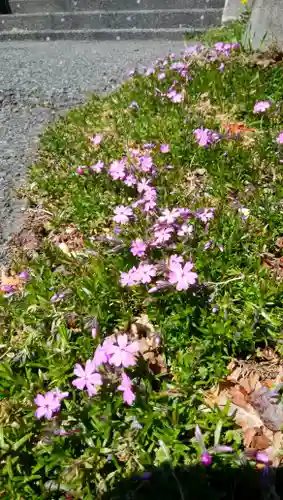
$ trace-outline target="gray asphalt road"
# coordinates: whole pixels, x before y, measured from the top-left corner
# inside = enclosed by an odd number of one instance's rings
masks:
[[[60,109],[71,107],[84,101],[89,92],[101,93],[110,91],[125,79],[132,68],[151,65],[158,57],[165,56],[169,51],[177,53],[184,48],[184,43],[160,41],[110,42],[47,41],[45,42],[14,42],[0,43],[0,264],[7,259],[7,242],[12,233],[18,230],[20,226],[22,205],[16,200],[14,190],[25,178],[28,166],[35,158],[37,138],[49,121],[55,118]]]

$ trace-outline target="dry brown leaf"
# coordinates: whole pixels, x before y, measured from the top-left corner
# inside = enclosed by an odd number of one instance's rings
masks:
[[[244,409],[248,407],[248,403],[246,398],[247,396],[247,394],[245,394],[242,388],[238,386],[237,386],[230,388],[231,400],[235,405],[236,405]]]
[[[268,448],[270,444],[270,441],[267,436],[263,433],[262,429],[259,429],[254,436],[251,442],[251,447],[259,451],[260,450],[264,450]]]
[[[252,427],[243,431],[243,441],[244,445],[246,448],[250,448],[251,446],[252,441],[257,432],[256,428],[252,428]]]
[[[239,365],[237,368],[233,370],[233,372],[229,375],[227,376],[227,380],[234,382],[238,382],[237,381],[241,375],[242,369]]]

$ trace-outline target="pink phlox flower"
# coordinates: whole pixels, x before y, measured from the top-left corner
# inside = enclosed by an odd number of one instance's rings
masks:
[[[115,180],[121,179],[120,180],[124,179],[126,174],[125,171],[125,162],[122,160],[119,161],[115,160],[116,161],[112,162],[109,168],[109,175]]]
[[[38,407],[35,412],[35,416],[39,419],[43,417],[47,418],[49,420],[52,418],[53,414],[57,412],[60,408],[60,399],[55,394],[53,391],[50,391],[45,394],[46,395],[38,394],[34,400],[35,403]]]
[[[158,228],[154,228],[154,239],[153,244],[156,245],[161,245],[167,242],[171,239],[172,235],[173,231],[174,233],[174,228],[172,227],[156,227]]]
[[[182,264],[184,261],[183,257],[180,255],[174,254],[170,256],[169,261],[169,262],[168,266],[170,270],[174,269],[174,266],[180,264]]]
[[[96,368],[97,368],[105,363],[107,363],[109,359],[107,355],[105,347],[103,345],[99,345],[96,349],[94,355],[93,360],[92,360],[95,367]]]
[[[130,174],[128,175],[127,175],[124,181],[124,183],[128,186],[133,186],[137,184],[137,181],[135,177],[133,176],[135,175]]]
[[[56,388],[56,389],[52,391],[54,395],[54,397],[58,399],[59,402],[63,399],[67,398],[69,396],[69,392],[67,391],[63,392],[59,390],[61,389]]]
[[[169,271],[168,279],[170,283],[175,285],[178,291],[187,290],[190,285],[194,285],[197,280],[197,273],[191,271],[194,266],[192,262],[188,262],[182,267],[181,263],[170,264]]]
[[[120,277],[120,282],[123,287],[128,286],[132,286],[136,285],[138,281],[137,276],[138,276],[137,272],[137,268],[134,266],[127,272],[121,272]]]
[[[208,208],[204,208],[206,209],[201,209],[196,215],[200,220],[206,224],[207,223],[214,217],[214,209]]]
[[[142,193],[148,190],[150,186],[149,187],[150,181],[144,178],[137,184],[137,189],[139,193]]]
[[[155,188],[151,186],[149,186],[144,190],[144,194],[143,196],[146,201],[155,201],[157,196],[157,193]]]
[[[220,52],[224,51],[225,50],[224,48],[224,44],[225,46],[224,42],[219,42],[215,43],[214,47],[216,48],[214,49]]]
[[[104,163],[100,160],[98,162],[90,167],[90,169],[96,173],[101,173],[104,167]]]
[[[117,206],[114,211],[115,215],[113,218],[113,219],[116,223],[125,224],[129,222],[129,218],[133,215],[132,209],[129,207],[128,207],[121,205],[122,206]]]
[[[153,67],[149,67],[146,71],[145,75],[148,76],[149,76],[155,73],[155,69]]]
[[[146,284],[150,283],[152,280],[152,278],[156,276],[156,266],[150,264],[140,263],[137,269],[137,275],[136,279],[141,283]]]
[[[158,80],[162,80],[165,79],[166,76],[164,72],[161,72],[160,74],[159,72],[157,76]]]
[[[86,166],[80,166],[76,169],[76,173],[79,175],[86,175],[88,172],[88,167]]]
[[[9,297],[13,295],[17,290],[17,287],[12,285],[6,285],[4,284],[0,286],[0,292],[3,292],[5,295],[5,297]]]
[[[121,384],[116,388],[119,390],[123,392],[123,398],[124,402],[128,404],[129,406],[132,405],[135,399],[135,395],[133,391],[132,390],[132,384],[130,379],[128,375],[124,373],[122,373],[122,379]]]
[[[103,136],[99,134],[97,135],[96,135],[91,138],[91,142],[95,145],[99,145],[101,143],[102,139]]]
[[[176,220],[180,217],[180,210],[177,208],[173,208],[172,210],[168,209],[166,209],[162,210],[162,215],[158,218],[158,222],[163,223],[165,223],[169,225],[174,224]]]
[[[219,134],[216,133],[209,129],[205,128],[199,128],[194,131],[194,133],[195,137],[200,147],[205,147],[211,144],[216,141],[219,137]]]
[[[145,255],[146,249],[147,247],[143,240],[139,239],[137,239],[133,241],[132,240],[131,253],[135,256],[141,257]]]
[[[280,132],[279,136],[277,137],[276,142],[279,144],[283,144],[283,132]]]
[[[97,394],[97,387],[102,385],[102,378],[100,374],[95,372],[96,366],[93,360],[87,360],[84,370],[80,364],[75,365],[74,373],[78,378],[72,381],[72,383],[77,389],[82,390],[86,387],[88,394],[90,397]]]
[[[28,282],[30,277],[30,274],[28,270],[26,270],[22,271],[22,272],[18,274],[18,277],[25,282]]]
[[[193,229],[194,229],[192,225],[189,225],[184,223],[184,224],[181,225],[177,232],[177,235],[181,237],[188,236],[186,235],[191,235],[193,233]]]
[[[139,167],[142,172],[146,172],[146,173],[151,171],[153,166],[153,161],[151,157],[147,154],[146,154],[142,156],[141,155]]]
[[[137,341],[133,342],[129,342],[127,334],[121,334],[117,336],[116,345],[114,344],[110,345],[108,349],[107,348],[107,353],[111,355],[108,363],[115,365],[114,366],[118,367],[122,366],[126,368],[132,366],[136,365],[136,357],[139,351],[139,344]]]
[[[164,153],[169,153],[170,151],[170,145],[168,144],[161,144],[160,148],[160,152],[166,154]]]
[[[172,90],[172,91],[167,93],[167,97],[171,100],[171,102],[175,103],[179,103],[183,101],[184,99],[184,95],[185,94],[176,92],[176,90]]]
[[[187,64],[184,62],[178,61],[173,63],[172,63],[170,67],[171,70],[178,71],[178,72],[184,70],[186,67],[187,69]]]
[[[271,105],[269,101],[258,101],[254,106],[253,112],[256,113],[262,113],[269,109]]]
[[[149,199],[151,200],[145,201],[144,207],[144,211],[147,212],[151,212],[156,206],[157,205],[155,200],[153,199]]]
[[[142,199],[140,199],[138,200],[131,205],[133,209],[134,209],[142,205],[144,205],[146,200]]]

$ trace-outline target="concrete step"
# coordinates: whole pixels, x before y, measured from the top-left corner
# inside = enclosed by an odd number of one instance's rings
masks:
[[[118,0],[10,0],[10,5],[13,13],[27,13],[56,12],[87,11],[106,10],[104,11],[113,10],[138,10],[173,9],[194,9],[219,8],[223,9],[224,7],[225,0],[122,0],[124,1]]]
[[[90,40],[101,41],[114,40],[118,41],[127,40],[166,40],[170,41],[177,40],[184,40],[185,35],[192,35],[203,32],[206,30],[201,28],[197,29],[185,29],[181,28],[165,29],[159,28],[161,29],[126,29],[122,30],[118,29],[104,30],[106,29],[90,30],[83,29],[81,30],[39,30],[41,31],[23,30],[0,31],[0,41],[26,41],[30,40],[45,41],[68,40]]]
[[[29,31],[76,30],[100,30],[119,29],[123,30],[134,29],[153,29],[192,28],[196,29],[203,28],[207,28],[221,23],[222,9],[206,9],[205,11],[200,9],[180,10],[163,10],[123,11],[97,11],[75,12],[71,13],[67,12],[31,14],[22,14],[4,15],[0,16],[0,31],[31,30]]]

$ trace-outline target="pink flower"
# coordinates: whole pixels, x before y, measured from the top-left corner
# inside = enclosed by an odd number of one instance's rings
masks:
[[[258,101],[254,106],[253,112],[256,113],[262,113],[269,109],[271,105],[269,101]]]
[[[94,352],[93,362],[96,368],[102,365],[103,364],[108,362],[108,357],[106,353],[106,351],[103,346],[99,345],[96,349],[95,354]]]
[[[162,227],[160,228],[156,228],[154,231],[154,238],[155,238],[153,242],[154,245],[161,245],[166,242],[170,240],[174,231],[175,230],[171,227]]]
[[[133,342],[128,344],[128,338],[127,334],[121,334],[117,336],[117,345],[111,344],[107,349],[107,353],[112,355],[109,360],[109,363],[114,365],[114,366],[118,367],[122,366],[126,368],[135,365],[136,361],[135,357],[138,353],[139,349],[139,342]]]
[[[169,261],[169,267],[170,269],[174,267],[174,265],[182,264],[184,260],[182,256],[174,254],[175,255],[170,256]]]
[[[28,270],[26,270],[22,271],[22,272],[18,274],[18,277],[24,281],[24,282],[28,282],[30,277],[29,272]]]
[[[109,361],[110,355],[109,357],[108,351],[109,347],[113,345],[113,339],[109,338],[106,338],[103,343],[103,344],[98,346],[94,354],[93,361],[95,368],[97,368],[103,364],[108,363]]]
[[[102,171],[104,167],[104,163],[100,160],[98,162],[90,167],[90,169],[96,173],[101,173],[101,171]]]
[[[0,286],[0,292],[4,293],[7,298],[11,296],[17,291],[17,287],[12,285],[5,285],[5,284]]]
[[[201,454],[201,463],[206,466],[207,466],[211,465],[212,461],[212,456],[207,452],[205,452]]]
[[[151,212],[156,206],[156,201],[153,199],[149,199],[151,200],[146,201],[144,205],[144,211],[147,212]]]
[[[210,209],[206,208],[205,209],[201,209],[196,215],[200,220],[206,224],[207,223],[214,217],[214,209]]]
[[[137,275],[136,279],[141,283],[146,284],[151,282],[152,278],[156,276],[156,267],[153,265],[141,263],[138,267],[137,270]]]
[[[130,174],[125,178],[124,183],[128,186],[133,186],[137,184],[137,181],[135,177],[131,174]]]
[[[171,210],[169,209],[165,209],[162,211],[162,215],[163,216],[159,217],[158,222],[165,223],[169,225],[173,224],[180,215],[180,209],[175,208]]]
[[[137,269],[135,266],[128,271],[130,272],[121,272],[120,277],[120,282],[123,287],[128,286],[132,286],[136,284],[137,283],[136,279],[137,275]]]
[[[86,175],[88,172],[87,168],[89,168],[85,166],[81,166],[76,169],[76,173],[79,175]]]
[[[131,253],[135,256],[141,257],[145,255],[146,248],[147,248],[145,243],[141,239],[137,239],[133,241],[132,240]]]
[[[170,94],[170,98],[168,94],[168,96],[174,104],[175,103],[182,103],[180,102],[184,101],[184,97],[183,93],[177,93],[176,91],[172,91]]]
[[[192,225],[182,224],[178,230],[177,233],[177,235],[181,237],[192,234],[193,232],[193,227]]]
[[[205,128],[199,128],[194,131],[194,133],[195,137],[200,147],[205,147],[209,145],[218,140],[220,136],[215,132],[209,129]]]
[[[129,222],[129,218],[133,215],[132,209],[129,207],[127,207],[122,205],[117,207],[116,207],[114,211],[115,215],[113,219],[116,222],[121,224],[125,224]]]
[[[102,139],[102,135],[96,135],[91,138],[91,142],[95,145],[99,145],[101,143]]]
[[[280,132],[279,136],[277,137],[276,142],[279,144],[283,144],[283,132]]]
[[[49,420],[52,418],[53,414],[57,412],[60,408],[60,400],[68,396],[69,392],[63,393],[57,389],[57,390],[48,392],[44,395],[38,394],[34,400],[35,403],[38,407],[35,412],[35,416],[39,419],[43,417],[47,418]]]
[[[102,385],[102,378],[100,374],[95,372],[96,366],[93,360],[87,360],[84,370],[80,364],[75,365],[74,373],[78,378],[72,381],[72,383],[77,389],[82,390],[86,388],[90,397],[97,393],[97,386]]]
[[[162,72],[157,75],[158,80],[162,80],[165,79],[166,76],[164,72]]]
[[[147,153],[140,158],[140,163],[139,167],[142,172],[150,172],[153,166],[153,161],[151,157]]]
[[[160,152],[163,153],[169,153],[170,151],[170,145],[168,144],[161,144],[160,148]]]
[[[132,386],[131,381],[127,374],[123,373],[122,374],[122,381],[120,385],[119,385],[117,389],[123,392],[123,398],[124,402],[128,404],[129,406],[132,405],[135,399],[135,395],[132,390]]]
[[[60,391],[57,387],[54,391],[50,391],[53,392],[54,397],[58,399],[59,402],[63,399],[67,398],[69,396],[69,392],[65,391],[65,392]]]
[[[110,165],[109,170],[109,174],[114,180],[123,179],[125,178],[125,164],[123,160],[119,161],[116,161],[116,160]]]
[[[141,193],[145,192],[150,188],[149,183],[150,181],[146,179],[142,179],[139,183],[138,181],[137,188],[138,192]]]
[[[178,291],[187,290],[190,285],[194,285],[197,279],[197,275],[195,272],[191,272],[194,266],[192,262],[188,262],[183,266],[179,263],[170,263],[169,268],[169,274],[168,279],[170,283],[175,285]]]
[[[155,69],[153,67],[149,67],[146,71],[145,75],[148,76],[149,76],[155,73]]]

